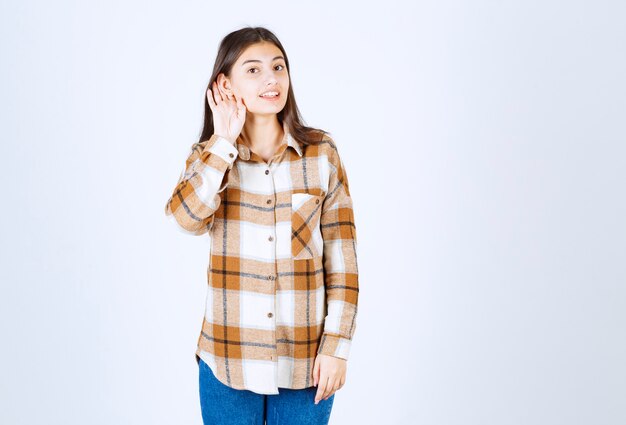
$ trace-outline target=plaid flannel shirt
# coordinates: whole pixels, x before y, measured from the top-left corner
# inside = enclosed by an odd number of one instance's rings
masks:
[[[347,360],[356,326],[358,281],[355,222],[346,173],[335,143],[327,134],[318,142],[306,145],[297,142],[284,124],[285,138],[275,154],[267,163],[238,139],[236,145],[217,135],[193,145],[177,184],[165,208],[165,213],[184,232],[193,235],[210,235],[211,249],[207,274],[208,284],[205,312],[195,354],[196,361],[204,360],[219,380],[227,386],[263,394],[278,394],[278,388],[300,389],[313,386],[313,364],[317,354],[326,354]]]

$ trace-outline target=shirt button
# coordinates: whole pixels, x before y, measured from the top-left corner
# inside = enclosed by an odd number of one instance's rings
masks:
[[[266,315],[270,318],[273,317],[273,313],[271,312],[270,312]]]
[[[269,275],[268,278],[268,280],[273,280],[276,278],[272,275]]]
[[[320,200],[319,202],[319,199],[316,199],[316,204],[319,204]]]
[[[234,157],[234,154],[233,153],[229,153],[229,157],[232,158]]]
[[[266,176],[267,175],[269,174],[269,170],[266,169],[265,172]]]
[[[271,199],[267,199],[266,203],[269,204],[271,204],[272,200]]]
[[[274,240],[273,236],[270,235],[268,238],[269,241],[273,241]]]

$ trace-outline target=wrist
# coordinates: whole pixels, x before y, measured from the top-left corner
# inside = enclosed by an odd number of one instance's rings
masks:
[[[214,134],[219,137],[223,138],[227,140],[234,146],[236,143],[236,139],[234,139],[228,136],[225,136],[226,133],[222,132],[215,132]]]

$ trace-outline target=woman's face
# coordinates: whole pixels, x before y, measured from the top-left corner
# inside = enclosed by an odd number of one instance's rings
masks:
[[[286,104],[290,80],[282,53],[274,44],[267,42],[261,42],[248,47],[233,65],[230,78],[226,78],[222,73],[218,77],[218,83],[228,94],[234,93],[237,98],[241,98],[247,109],[247,113],[272,115],[280,112]],[[269,92],[279,92],[277,97],[261,97],[262,93]]]

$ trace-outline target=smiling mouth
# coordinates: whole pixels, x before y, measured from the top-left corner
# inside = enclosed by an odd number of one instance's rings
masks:
[[[259,97],[266,99],[272,99],[277,98],[280,96],[280,92],[276,91],[272,91],[274,92],[266,92],[269,94],[265,95],[259,95]]]

